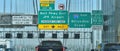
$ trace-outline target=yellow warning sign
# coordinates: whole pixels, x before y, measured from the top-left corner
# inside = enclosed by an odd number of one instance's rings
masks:
[[[66,24],[39,24],[38,27],[40,30],[67,30],[68,29],[68,25]]]
[[[56,1],[54,0],[40,0],[40,3],[54,3]]]
[[[44,7],[49,7],[49,3],[41,3],[41,6]]]
[[[54,0],[40,0],[40,2],[42,2],[47,1],[45,2],[52,1],[56,1]]]

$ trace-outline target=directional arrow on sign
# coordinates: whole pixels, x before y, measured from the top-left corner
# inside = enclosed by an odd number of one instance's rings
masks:
[[[52,27],[53,28],[55,28],[54,24]]]

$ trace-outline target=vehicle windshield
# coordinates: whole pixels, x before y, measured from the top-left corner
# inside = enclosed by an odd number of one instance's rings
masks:
[[[42,46],[62,46],[62,43],[59,41],[43,41],[42,44]]]

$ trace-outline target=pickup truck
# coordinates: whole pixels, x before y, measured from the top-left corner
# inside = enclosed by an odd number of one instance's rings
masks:
[[[65,51],[67,48],[63,46],[61,42],[59,41],[51,41],[45,40],[47,41],[43,41],[39,44],[41,45],[36,46],[36,51]]]

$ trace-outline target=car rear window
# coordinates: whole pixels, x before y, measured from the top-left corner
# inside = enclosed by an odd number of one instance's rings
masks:
[[[104,50],[105,51],[120,51],[120,44],[106,44]]]
[[[43,41],[42,44],[42,46],[62,46],[62,43],[59,41]]]

